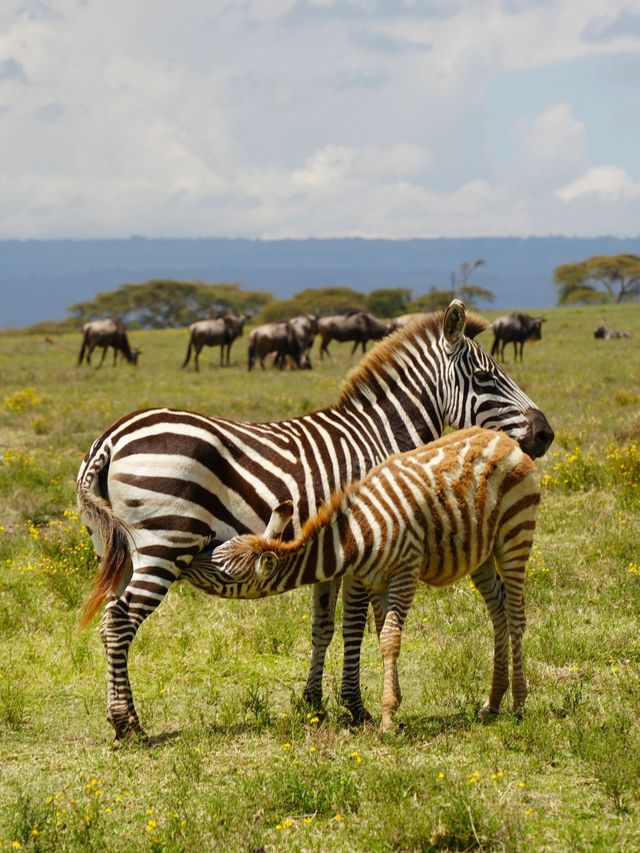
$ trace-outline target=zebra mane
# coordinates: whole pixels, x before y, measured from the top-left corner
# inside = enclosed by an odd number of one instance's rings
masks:
[[[339,397],[338,406],[343,406],[356,396],[362,387],[369,385],[379,371],[391,363],[397,363],[399,355],[406,353],[405,343],[432,336],[439,337],[442,332],[445,311],[436,311],[421,319],[416,319],[379,342],[376,346],[347,376]],[[474,338],[491,325],[474,312],[467,312],[465,326],[465,335],[469,338]]]
[[[265,538],[263,534],[255,533],[244,534],[231,540],[237,543],[234,547],[237,551],[242,550],[255,556],[266,551],[272,551],[279,555],[286,555],[296,550],[303,545],[319,531],[330,523],[335,515],[347,501],[350,494],[360,487],[361,481],[357,480],[336,489],[332,495],[324,502],[320,506],[315,514],[306,520],[295,539],[287,541],[277,538]]]

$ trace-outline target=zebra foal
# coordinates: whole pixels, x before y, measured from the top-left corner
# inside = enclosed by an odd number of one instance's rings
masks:
[[[304,585],[353,574],[367,590],[374,612],[384,670],[381,731],[393,728],[393,714],[401,702],[397,666],[403,627],[419,581],[441,588],[469,575],[486,602],[494,629],[494,666],[490,694],[481,714],[496,714],[509,684],[509,639],[511,643],[513,710],[520,711],[527,694],[521,651],[525,622],[523,590],[526,564],[532,544],[540,495],[534,464],[513,439],[504,434],[476,427],[453,433],[430,444],[389,458],[359,481],[337,491],[317,515],[308,520],[297,539],[287,543],[273,537],[287,522],[293,507],[285,503],[274,511],[266,536],[251,534],[232,538],[213,551],[211,558],[227,597],[253,598],[280,593]]]

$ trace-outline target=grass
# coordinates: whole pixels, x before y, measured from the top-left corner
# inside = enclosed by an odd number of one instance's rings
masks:
[[[217,352],[205,351],[200,374],[180,370],[187,333],[175,331],[131,333],[132,343],[143,348],[139,367],[76,368],[80,335],[61,336],[50,346],[21,333],[0,335],[0,783],[0,850],[132,851],[229,850],[624,850],[640,848],[640,650],[638,632],[640,601],[639,511],[640,507],[640,307],[549,309],[541,343],[525,346],[525,363],[506,367],[550,418],[558,438],[541,466],[543,502],[536,544],[528,569],[525,659],[531,693],[521,722],[506,712],[489,726],[476,719],[489,687],[492,631],[482,601],[466,583],[438,592],[422,587],[409,616],[400,663],[403,697],[399,733],[382,737],[373,729],[350,729],[338,704],[341,648],[338,637],[329,650],[325,680],[326,716],[317,719],[300,701],[310,650],[310,590],[258,602],[226,602],[178,585],[141,629],[131,649],[130,669],[138,709],[152,742],[114,749],[103,702],[107,668],[95,626],[81,633],[77,627],[81,604],[97,569],[91,545],[74,512],[74,478],[83,453],[109,423],[128,411],[150,405],[180,406],[235,418],[266,419],[292,416],[331,403],[350,364],[349,345],[334,345],[335,360],[303,373],[246,373],[246,336],[235,344],[230,370],[219,370]],[[382,672],[373,627],[368,628],[363,653],[363,684],[368,707],[378,715]],[[630,339],[596,342],[591,335],[600,321],[633,332]]]

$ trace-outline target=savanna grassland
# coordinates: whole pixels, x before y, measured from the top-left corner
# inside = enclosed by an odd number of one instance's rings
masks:
[[[477,721],[491,678],[492,630],[482,601],[466,581],[441,592],[422,587],[408,619],[399,666],[404,700],[396,719],[403,726],[391,736],[349,727],[338,704],[341,646],[338,634],[330,648],[325,679],[326,714],[320,719],[300,703],[310,652],[310,588],[266,601],[236,602],[211,598],[179,583],[141,629],[131,648],[130,670],[140,718],[152,741],[115,748],[105,713],[106,662],[96,627],[78,630],[80,610],[97,568],[90,542],[75,513],[74,480],[80,460],[95,438],[113,421],[130,410],[153,405],[177,406],[234,418],[265,420],[302,414],[332,402],[351,363],[348,345],[332,345],[335,359],[304,373],[246,372],[246,335],[235,344],[230,369],[218,368],[218,352],[204,351],[201,374],[178,369],[188,343],[185,331],[131,332],[131,343],[142,348],[139,367],[111,366],[111,354],[101,370],[76,366],[81,335],[60,336],[52,345],[22,333],[0,337],[0,850],[50,851],[309,850],[315,851],[458,850],[640,850],[640,306],[622,307],[548,310],[541,343],[525,346],[525,363],[506,367],[552,421],[557,439],[540,466],[544,494],[536,543],[528,568],[525,661],[530,693],[521,722],[506,711],[489,726]],[[382,668],[372,625],[364,638],[363,679],[367,706],[378,715]],[[629,340],[595,341],[592,332],[600,320],[633,333]]]

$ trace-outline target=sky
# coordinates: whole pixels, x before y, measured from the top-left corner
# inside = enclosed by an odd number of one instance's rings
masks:
[[[0,238],[212,237],[287,238],[327,237],[412,238],[492,236],[636,236],[640,229],[640,1],[626,0],[183,0],[4,0],[0,6]]]

